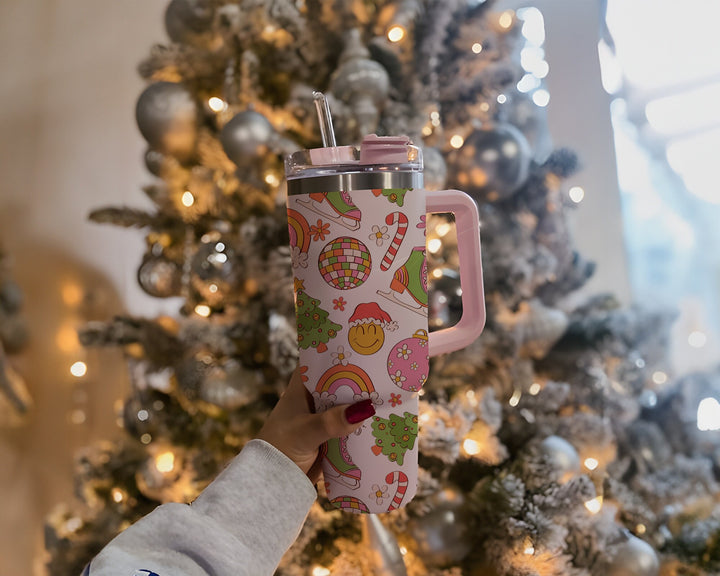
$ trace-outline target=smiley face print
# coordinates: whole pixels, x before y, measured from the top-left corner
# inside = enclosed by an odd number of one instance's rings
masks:
[[[348,336],[349,343],[353,350],[364,355],[370,355],[375,353],[383,346],[385,338],[384,329],[379,325],[371,322],[369,323],[362,323],[350,328]]]
[[[376,303],[361,303],[356,308],[349,321],[348,342],[352,349],[361,355],[372,355],[381,349],[385,341],[385,330],[393,330],[397,328],[397,323],[392,321],[391,317]]]

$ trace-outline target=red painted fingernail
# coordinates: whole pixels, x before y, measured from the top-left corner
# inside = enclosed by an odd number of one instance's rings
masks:
[[[367,399],[351,405],[345,410],[345,417],[348,422],[353,424],[358,423],[374,415],[376,412],[371,399]]]

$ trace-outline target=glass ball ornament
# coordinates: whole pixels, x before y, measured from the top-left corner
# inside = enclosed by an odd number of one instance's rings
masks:
[[[276,131],[267,118],[260,113],[253,110],[246,110],[234,116],[222,129],[220,139],[224,150],[228,157],[239,167],[243,168],[252,166],[271,149],[277,137]]]
[[[629,533],[625,542],[616,547],[609,565],[607,573],[608,576],[658,576],[660,569],[660,564],[658,556],[653,547],[643,540]]]
[[[211,31],[215,13],[213,5],[209,0],[172,0],[167,6],[164,19],[167,33],[173,42],[189,44],[199,47],[211,47],[216,36]]]
[[[547,108],[536,105],[529,93],[516,92],[508,98],[507,103],[503,106],[507,121],[520,130],[527,140],[532,152],[533,160],[539,164],[543,164],[553,151],[553,144],[547,118]]]
[[[452,488],[446,488],[429,497],[425,502],[429,508],[428,513],[409,519],[408,526],[410,534],[418,546],[418,553],[424,562],[440,567],[460,562],[472,550],[473,544],[471,536],[469,523],[471,519],[471,514],[467,508],[464,496],[459,491]]]
[[[30,338],[30,333],[25,316],[16,314],[4,318],[0,324],[0,341],[6,353],[11,354],[20,352],[26,345]]]
[[[222,301],[238,283],[240,279],[240,257],[231,245],[231,238],[218,234],[207,234],[191,260],[191,283],[193,287],[204,300],[211,305],[215,305]]]
[[[363,43],[359,29],[353,28],[347,34],[345,39],[346,43],[338,65],[330,80],[330,90],[334,96],[349,106],[352,116],[356,133],[360,136],[371,133],[376,131],[380,114],[388,95],[390,87],[390,77],[385,67],[370,57],[370,52]]]
[[[8,313],[16,313],[21,309],[24,301],[23,293],[19,285],[14,280],[6,280],[0,284],[0,308]]]
[[[139,130],[152,149],[171,155],[181,160],[186,160],[194,153],[198,130],[198,109],[191,93],[181,84],[163,81],[151,84],[141,93],[136,105],[136,119]]]
[[[162,503],[173,502],[188,502],[197,496],[197,487],[194,482],[191,466],[186,468],[185,458],[178,448],[161,444],[150,447],[148,459],[136,470],[135,478],[138,489],[146,497]]]
[[[428,291],[430,315],[429,325],[431,331],[452,326],[458,322],[462,314],[462,292],[459,272],[450,268],[436,268],[430,273]]]
[[[230,359],[209,369],[200,387],[200,399],[226,410],[233,410],[249,404],[258,398],[260,386],[259,378],[257,373],[244,368],[238,360]]]
[[[509,124],[496,124],[489,127],[475,130],[465,139],[459,149],[450,154],[451,162],[456,173],[457,182],[461,188],[479,202],[493,202],[511,197],[527,180],[532,154],[530,147],[524,135],[516,128]]]
[[[581,472],[581,464],[579,454],[573,445],[563,438],[555,435],[552,435],[545,438],[539,445],[539,453],[548,463],[555,475],[557,481],[562,483],[566,482]]]
[[[150,173],[160,178],[166,159],[165,155],[158,151],[151,148],[146,150],[144,157],[145,166]]]
[[[515,323],[515,331],[518,336],[521,345],[519,351],[522,356],[542,359],[554,345],[558,342],[565,332],[569,324],[569,320],[566,313],[562,309],[545,306],[539,299],[533,299],[529,301],[524,301],[520,304]]]
[[[422,150],[424,187],[428,190],[441,190],[445,188],[447,173],[447,166],[444,158],[441,152],[437,148],[431,147],[424,147]]]
[[[137,279],[140,286],[145,292],[151,296],[159,298],[166,298],[179,295],[181,291],[182,281],[182,272],[181,265],[161,254],[159,255],[150,253],[145,255],[137,273]]]
[[[138,439],[147,433],[153,438],[158,431],[163,429],[161,419],[152,406],[152,401],[150,395],[138,393],[125,400],[122,410],[122,420],[124,430],[131,436]]]

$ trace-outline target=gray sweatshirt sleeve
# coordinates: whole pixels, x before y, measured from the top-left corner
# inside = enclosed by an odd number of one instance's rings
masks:
[[[228,466],[202,493],[191,505],[173,503],[160,506],[116,537],[94,558],[86,572],[91,576],[262,576],[272,574],[286,551],[297,537],[316,496],[314,486],[297,465],[271,445],[261,440],[251,440]]]

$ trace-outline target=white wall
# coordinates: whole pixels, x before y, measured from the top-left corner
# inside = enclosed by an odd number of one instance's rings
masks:
[[[14,430],[0,430],[0,492],[3,496],[3,511],[0,515],[0,573],[6,576],[32,575],[32,558],[41,546],[41,521],[55,503],[69,500],[72,492],[73,449],[116,433],[112,404],[126,391],[126,371],[118,351],[85,351],[67,337],[60,343],[58,337],[90,318],[108,318],[128,307],[135,313],[158,314],[155,302],[142,294],[133,277],[143,252],[143,234],[90,223],[85,218],[91,209],[109,204],[147,205],[139,186],[148,180],[142,166],[143,143],[134,123],[134,103],[143,85],[135,70],[153,42],[161,40],[165,0],[127,0],[101,3],[96,0],[3,0],[0,4],[0,242],[14,258],[14,277],[25,291],[25,313],[33,337],[29,347],[18,361],[18,369],[25,376],[36,405],[25,426]],[[69,367],[75,360],[85,360],[90,370],[80,381],[69,375]],[[73,424],[67,419],[76,409],[87,415],[83,424]]]
[[[89,352],[70,347],[65,352],[58,347],[57,332],[91,317],[107,318],[124,309],[147,316],[174,312],[177,305],[146,297],[134,279],[144,249],[142,232],[92,224],[85,219],[91,209],[107,205],[149,206],[139,188],[150,180],[141,161],[145,145],[135,126],[134,105],[143,85],[135,70],[154,42],[164,41],[162,18],[167,0],[124,0],[117,2],[90,0],[1,0],[0,15],[0,240],[15,258],[15,276],[25,291],[33,342],[20,363],[37,405],[25,428],[0,433],[0,493],[5,497],[0,521],[0,575],[25,576],[31,573],[31,557],[40,548],[40,523],[50,507],[71,497],[72,449],[115,433],[112,403],[125,394],[126,376],[118,351]],[[629,299],[606,95],[600,89],[596,50],[597,9],[594,1],[534,1],[545,14],[547,33],[546,49],[551,68],[548,84],[552,98],[548,113],[555,144],[573,148],[583,160],[584,170],[572,179],[588,193],[573,218],[579,250],[599,265],[588,291],[611,289],[625,301]],[[75,359],[88,361],[89,374],[80,384],[69,375],[68,367]],[[89,417],[83,425],[68,424],[67,416],[74,409],[83,409]],[[85,295],[83,303],[73,303],[71,286],[81,287]]]
[[[579,157],[581,170],[565,182],[566,187],[581,185],[585,191],[585,198],[570,215],[571,228],[578,251],[586,258],[597,263],[594,276],[577,296],[607,291],[614,293],[622,304],[630,304],[631,296],[623,232],[612,129],[610,118],[610,98],[602,88],[597,47],[601,22],[599,0],[498,0],[497,9],[535,6],[542,12],[545,22],[546,33],[545,50],[550,69],[546,82],[551,96],[548,108],[548,120],[553,141],[556,147],[571,148]]]

